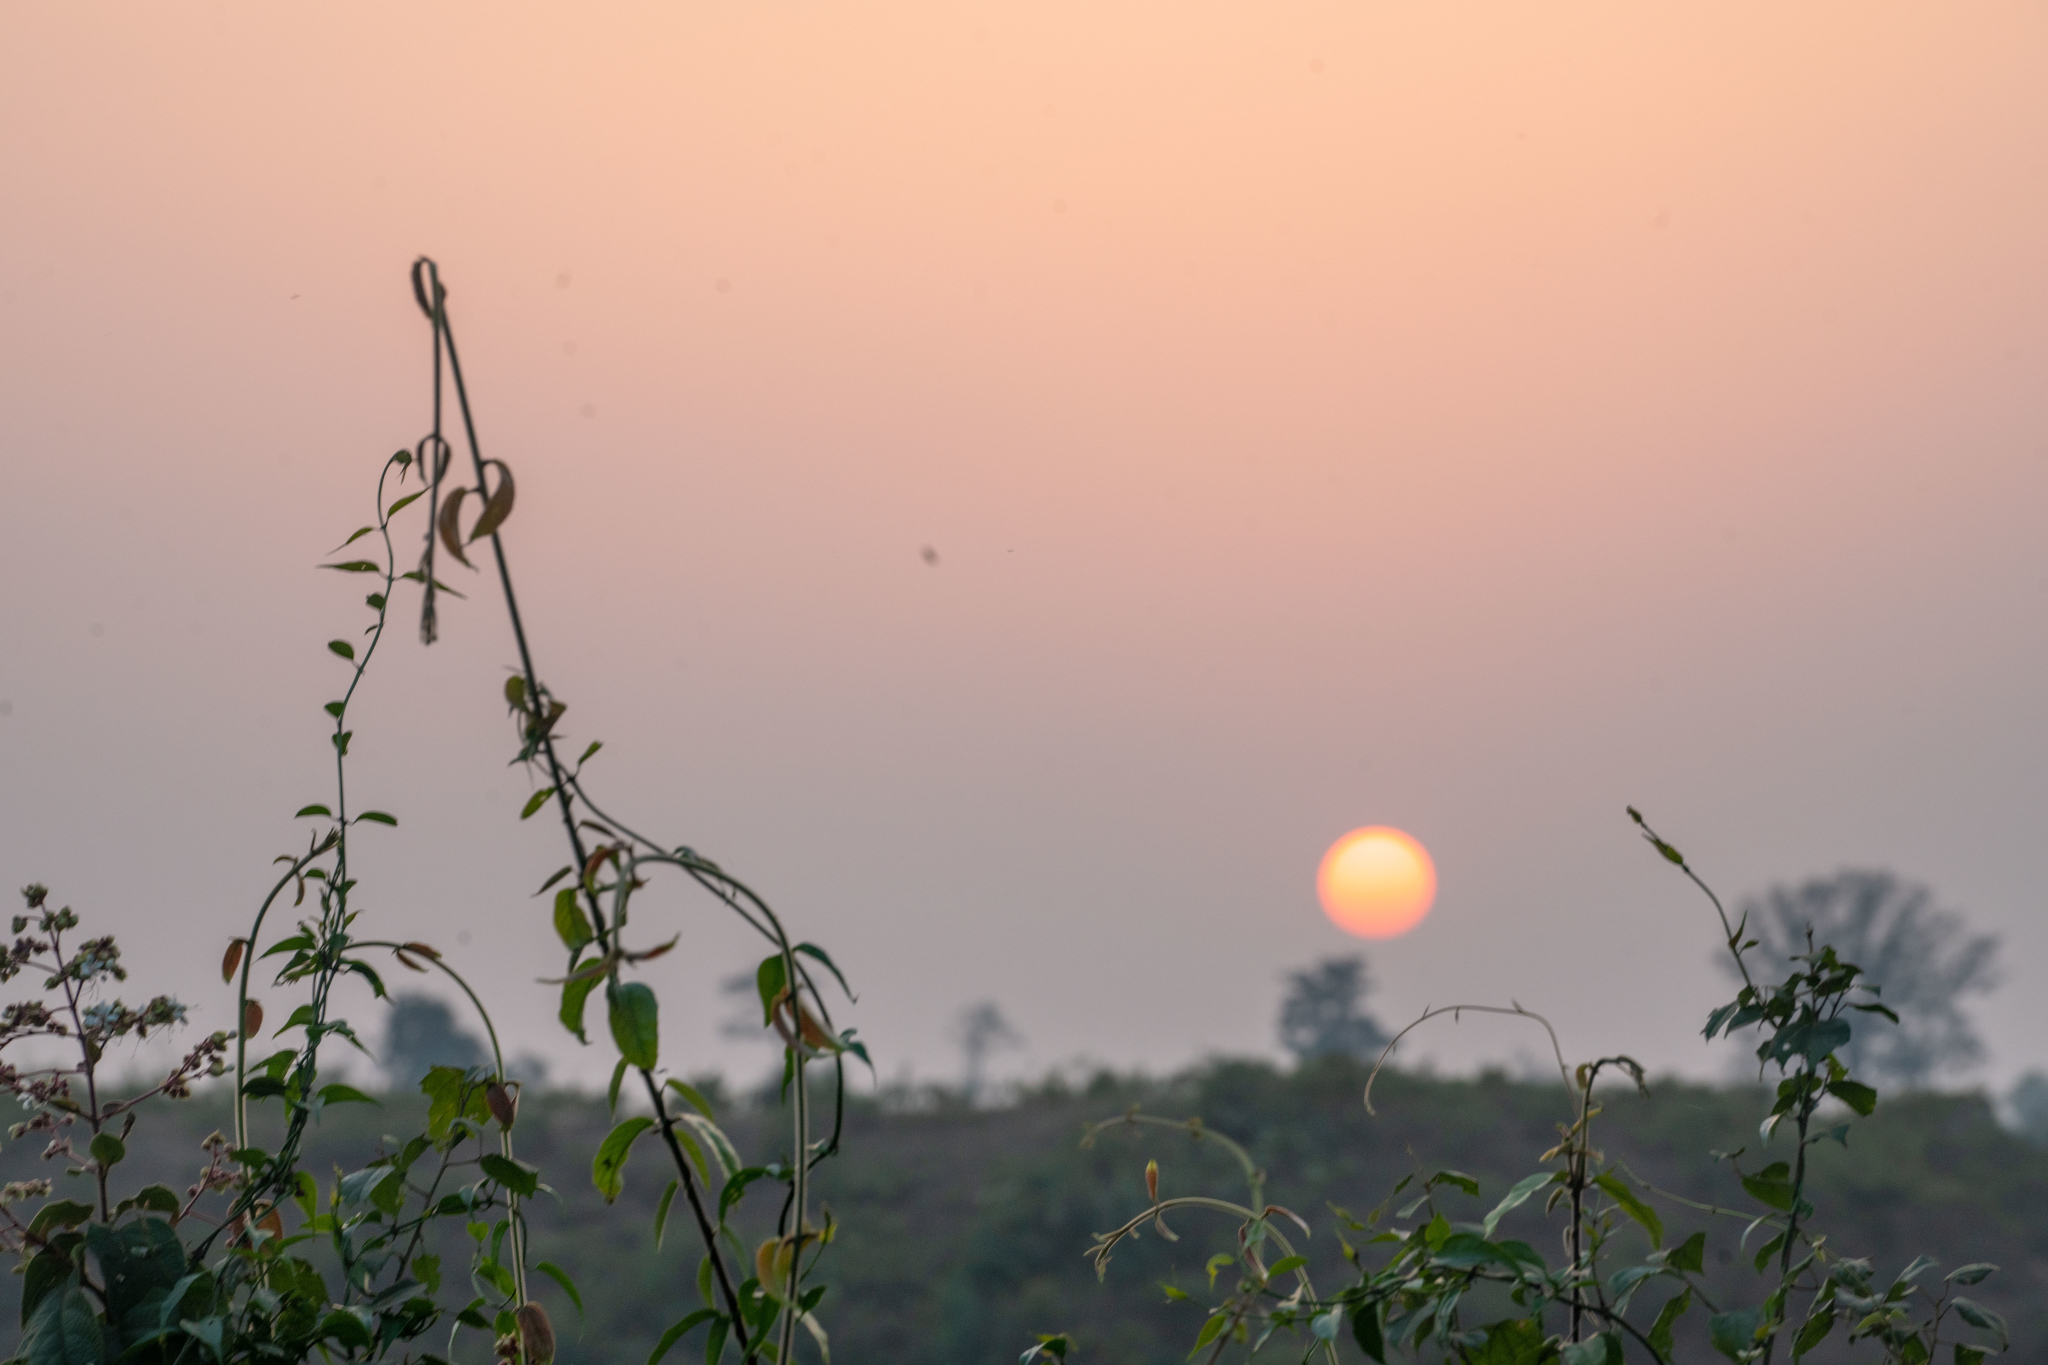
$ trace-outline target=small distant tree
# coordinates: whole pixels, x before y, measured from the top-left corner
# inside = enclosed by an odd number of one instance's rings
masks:
[[[996,1050],[1021,1046],[1023,1040],[1010,1025],[994,1002],[981,1001],[962,1010],[955,1025],[955,1037],[962,1051],[964,1061],[962,1092],[970,1104],[978,1102],[985,1087],[987,1059]]]
[[[433,1066],[448,1066],[465,1070],[489,1061],[484,1046],[475,1036],[459,1027],[449,1007],[437,998],[422,994],[395,995],[385,1038],[383,1064],[390,1084],[401,1089],[413,1087]]]
[[[1289,973],[1289,986],[1280,1011],[1278,1027],[1281,1044],[1300,1061],[1327,1055],[1346,1055],[1369,1058],[1384,1049],[1389,1038],[1375,1020],[1361,1010],[1370,985],[1366,961],[1362,956],[1325,959],[1308,970]]]
[[[1866,979],[1881,987],[1881,1001],[1901,1017],[1896,1024],[1873,1012],[1856,1015],[1854,1038],[1837,1052],[1852,1070],[1906,1088],[1923,1087],[1939,1070],[1970,1065],[1982,1059],[1983,1045],[1960,1006],[1964,996],[1987,991],[1996,984],[1997,937],[1970,933],[1963,915],[1937,905],[1930,890],[1884,871],[1848,869],[1829,877],[1776,887],[1743,905],[1747,935],[1757,940],[1761,951],[1781,963],[1810,951],[1808,942],[1833,945],[1841,960],[1859,965]]]
[[[2024,1074],[2008,1094],[2007,1107],[2015,1130],[2038,1145],[2048,1146],[2048,1076],[2037,1070]]]

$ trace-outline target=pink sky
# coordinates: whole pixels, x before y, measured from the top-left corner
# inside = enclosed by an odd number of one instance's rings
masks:
[[[326,640],[356,624],[353,588],[311,568],[366,512],[377,463],[427,422],[427,336],[403,275],[422,250],[443,265],[486,444],[517,471],[522,499],[507,533],[541,660],[621,806],[747,875],[850,968],[883,1070],[954,1068],[946,1021],[966,1002],[996,998],[1030,1042],[1011,1070],[1082,1057],[1153,1066],[1270,1047],[1282,971],[1348,948],[1315,907],[1316,859],[1347,828],[1391,823],[1429,845],[1443,889],[1423,928],[1370,950],[1388,1023],[1445,1000],[1516,998],[1557,1018],[1568,1048],[1717,1071],[1695,1034],[1716,993],[1709,912],[1633,842],[1621,806],[1642,804],[1728,894],[1857,863],[1895,867],[2002,934],[2015,983],[2048,971],[2042,812],[2048,321],[2048,105],[2041,6],[1018,5],[15,7],[0,19],[0,570],[0,862],[149,948],[152,973],[210,970],[325,777]],[[402,637],[367,685],[356,781],[405,822],[369,855],[363,897],[492,976],[517,1043],[570,1059],[537,978],[558,965],[533,887],[559,860],[546,832],[513,819],[525,791],[494,694],[512,647],[487,581],[428,653]],[[709,1034],[745,942],[681,898],[688,955],[664,975],[668,1057],[753,1068]],[[1997,1078],[2047,1061],[2048,1003],[2012,985],[1982,1009]],[[1535,1052],[1536,1041],[1470,1021],[1422,1046],[1450,1066]]]

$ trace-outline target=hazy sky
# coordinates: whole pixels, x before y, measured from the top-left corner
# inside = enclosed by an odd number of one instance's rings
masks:
[[[486,446],[519,476],[507,541],[539,657],[611,803],[746,876],[849,969],[882,1071],[954,1072],[953,1014],[994,998],[1028,1040],[1005,1074],[1080,1058],[1164,1068],[1216,1051],[1270,1052],[1283,971],[1350,947],[1314,904],[1316,859],[1347,828],[1397,824],[1433,850],[1442,894],[1421,929],[1369,951],[1386,1023],[1438,1002],[1516,1000],[1553,1014],[1575,1056],[1625,1049],[1659,1066],[1718,1073],[1696,1030],[1718,993],[1711,911],[1634,839],[1622,806],[1640,804],[1727,894],[1856,864],[1894,867],[2004,936],[2008,985],[1981,1008],[1997,1081],[2047,1060],[2044,795],[2048,451],[2048,10],[2039,5],[930,4],[8,6],[0,23],[0,864],[125,936],[141,992],[190,976],[204,1023],[228,1023],[214,968],[330,780],[323,713],[343,670],[322,645],[363,625],[359,584],[313,568],[368,512],[378,463],[427,429],[430,349],[404,274],[418,252],[441,261]],[[431,651],[412,639],[412,598],[359,703],[353,785],[403,822],[357,846],[367,926],[431,939],[484,978],[515,1045],[603,1071],[552,1023],[558,951],[533,888],[561,861],[555,829],[515,819],[528,789],[497,691],[514,651],[491,583],[479,576]],[[711,905],[674,891],[661,902],[685,936],[662,970],[665,1062],[756,1071],[766,1055],[718,1040],[717,980],[755,955]],[[1416,1047],[1448,1067],[1535,1055],[1538,1038],[1469,1019]]]

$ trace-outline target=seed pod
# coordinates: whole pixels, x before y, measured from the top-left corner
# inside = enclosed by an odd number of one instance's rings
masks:
[[[1148,1161],[1145,1171],[1145,1180],[1150,1202],[1156,1205],[1158,1201],[1158,1191],[1159,1169],[1158,1163],[1155,1159]]]
[[[520,1345],[528,1365],[550,1365],[555,1355],[556,1343],[555,1333],[544,1307],[537,1302],[530,1301],[522,1305],[515,1313]]]
[[[486,1103],[491,1113],[504,1129],[510,1129],[516,1121],[517,1105],[516,1095],[510,1091],[502,1083],[493,1081],[486,1089]]]
[[[250,998],[245,1004],[243,1019],[243,1037],[253,1038],[261,1031],[264,1015],[260,1001]]]
[[[232,940],[224,956],[222,967],[222,978],[224,982],[231,981],[235,972],[239,966],[245,946],[245,940],[238,937]]]
[[[431,946],[419,941],[409,941],[401,945],[408,951],[432,959],[438,960],[441,954]]]

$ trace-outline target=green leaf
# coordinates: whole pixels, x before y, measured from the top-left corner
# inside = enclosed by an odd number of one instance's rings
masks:
[[[1354,1340],[1369,1358],[1384,1365],[1385,1357],[1384,1336],[1380,1319],[1378,1306],[1374,1304],[1364,1304],[1359,1307],[1352,1319]]]
[[[326,805],[316,803],[301,808],[296,814],[294,818],[300,818],[312,816],[331,817],[333,812]]]
[[[573,873],[573,867],[565,865],[550,876],[534,895],[538,896],[543,894],[563,878]]]
[[[379,811],[367,811],[356,817],[356,822],[359,823],[367,821],[395,827],[398,823],[396,818],[387,813]]]
[[[1793,1207],[1794,1191],[1789,1179],[1789,1167],[1787,1163],[1774,1163],[1753,1175],[1742,1176],[1741,1182],[1745,1189],[1760,1202],[1771,1208],[1787,1212]]]
[[[1794,1340],[1792,1347],[1792,1357],[1795,1362],[1819,1345],[1831,1333],[1836,1321],[1836,1310],[1831,1302],[1817,1311],[1803,1323]]]
[[[92,1205],[77,1201],[60,1199],[48,1202],[39,1209],[31,1221],[29,1231],[33,1234],[40,1234],[53,1227],[64,1228],[74,1227],[88,1220],[94,1212]]]
[[[671,1078],[666,1083],[666,1088],[674,1091],[707,1118],[715,1118],[711,1104],[698,1089],[679,1079]]]
[[[529,818],[541,809],[554,794],[556,789],[551,786],[538,790],[532,794],[522,808],[520,818],[524,820]]]
[[[1432,1175],[1425,1183],[1425,1189],[1432,1189],[1441,1184],[1455,1185],[1474,1197],[1478,1195],[1480,1187],[1477,1180],[1461,1172],[1450,1170],[1443,1170]]]
[[[680,1186],[680,1179],[672,1179],[658,1202],[654,1220],[654,1238],[657,1251],[661,1248],[664,1239],[665,1225],[673,1199]]]
[[[345,1084],[335,1083],[320,1088],[317,1094],[318,1099],[327,1104],[351,1103],[382,1104],[379,1100],[359,1090]]]
[[[369,560],[355,560],[320,565],[317,567],[352,573],[381,572],[384,567]]]
[[[1485,1339],[1482,1345],[1463,1354],[1471,1365],[1542,1365],[1556,1360],[1540,1322],[1524,1318],[1512,1318],[1488,1324],[1485,1329]]]
[[[772,1016],[776,1001],[780,998],[787,984],[787,972],[784,958],[778,954],[764,959],[757,969],[757,989],[763,1011],[763,1027],[768,1026],[772,1021]]]
[[[1994,1263],[1971,1263],[1957,1268],[1946,1276],[1944,1280],[1964,1285],[1976,1285],[2001,1268]]]
[[[1647,1231],[1654,1247],[1662,1247],[1663,1230],[1660,1216],[1618,1177],[1609,1172],[1597,1177],[1594,1183],[1617,1202],[1627,1214]]]
[[[1969,1347],[1956,1342],[1953,1357],[1954,1365],[1982,1365],[1986,1358],[1986,1352],[1981,1348]]]
[[[89,1297],[77,1284],[68,1284],[45,1295],[27,1321],[19,1346],[18,1358],[27,1365],[101,1365],[108,1357],[105,1331]]]
[[[594,940],[594,933],[589,920],[579,903],[577,887],[563,887],[556,895],[553,914],[554,929],[565,945],[573,954]]]
[[[1831,1083],[1826,1086],[1827,1093],[1841,1100],[1859,1115],[1868,1117],[1874,1110],[1878,1096],[1875,1088],[1846,1079]]]
[[[654,1120],[646,1116],[637,1116],[619,1123],[604,1139],[593,1162],[593,1182],[608,1204],[615,1201],[623,1189],[623,1171],[632,1146],[639,1136],[654,1125]]]
[[[1649,1343],[1656,1352],[1667,1360],[1672,1357],[1675,1327],[1678,1320],[1690,1307],[1693,1291],[1689,1286],[1681,1293],[1667,1301],[1660,1310],[1647,1335]]]
[[[579,767],[602,749],[603,741],[592,741],[576,762]]]
[[[1190,1357],[1198,1353],[1218,1336],[1231,1323],[1231,1316],[1227,1313],[1219,1311],[1212,1313],[1199,1333]]]
[[[531,1197],[537,1192],[539,1185],[539,1171],[536,1167],[498,1153],[484,1153],[478,1161],[482,1171],[505,1188],[522,1197]]]
[[[589,995],[604,980],[600,975],[566,981],[563,989],[558,1015],[560,1022],[583,1042],[588,1043],[584,1022],[586,1003]]]
[[[705,1322],[720,1318],[720,1314],[716,1310],[707,1308],[694,1311],[670,1326],[663,1334],[648,1359],[647,1365],[657,1365],[675,1343],[697,1326]]]
[[[363,526],[352,533],[339,545],[335,547],[336,551],[346,547],[362,537],[373,532],[376,528],[372,526]]]
[[[1307,1257],[1295,1255],[1282,1258],[1268,1268],[1268,1277],[1277,1278],[1295,1270],[1307,1264]]]
[[[110,1168],[124,1159],[126,1155],[126,1148],[121,1139],[111,1133],[101,1132],[93,1136],[89,1145],[89,1149],[94,1160],[104,1169]]]
[[[1604,1332],[1580,1342],[1568,1344],[1561,1348],[1558,1355],[1559,1365],[1623,1365],[1623,1355],[1619,1339],[1613,1332]]]
[[[329,642],[328,649],[345,660],[353,661],[355,654],[354,648],[349,642],[337,639]]]
[[[419,498],[425,495],[425,490],[409,494],[394,501],[386,510],[386,518],[392,516]]]
[[[721,1315],[713,1320],[707,1334],[706,1351],[706,1365],[717,1365],[721,1358],[730,1326],[729,1321]]]
[[[1665,1263],[1674,1270],[1703,1274],[1705,1237],[1705,1232],[1695,1232],[1677,1247],[1667,1253]]]
[[[622,1083],[628,1067],[627,1059],[621,1057],[615,1066],[609,1082],[608,1093],[608,1114],[615,1116]]]
[[[1167,1297],[1166,1302],[1189,1301],[1190,1297],[1186,1292],[1169,1283],[1160,1282],[1160,1287],[1165,1293]]]
[[[1564,1178],[1562,1172],[1543,1172],[1526,1177],[1511,1188],[1485,1219],[1483,1225],[1483,1235],[1490,1240],[1498,1224],[1505,1215],[1529,1199],[1537,1191]]]
[[[1718,1314],[1709,1319],[1710,1340],[1713,1347],[1733,1361],[1740,1361],[1744,1353],[1755,1344],[1757,1333],[1764,1320],[1764,1311],[1760,1306]]]
[[[471,1083],[464,1069],[441,1065],[430,1068],[418,1087],[430,1099],[428,1134],[437,1141],[447,1138],[454,1120],[463,1117],[481,1125],[490,1118],[484,1086]]]
[[[622,1056],[632,1065],[643,1070],[651,1070],[657,1065],[659,1045],[657,1000],[653,990],[643,983],[634,982],[621,985],[610,994],[610,1029]]]
[[[2007,1325],[2002,1317],[1972,1300],[1960,1296],[1952,1300],[1953,1310],[1967,1323],[1977,1328],[1994,1332],[1998,1336],[2002,1348],[2007,1338]]]
[[[564,1270],[552,1262],[542,1261],[537,1264],[535,1268],[548,1276],[558,1284],[576,1307],[579,1317],[584,1314],[584,1305],[582,1297],[572,1277]]]

